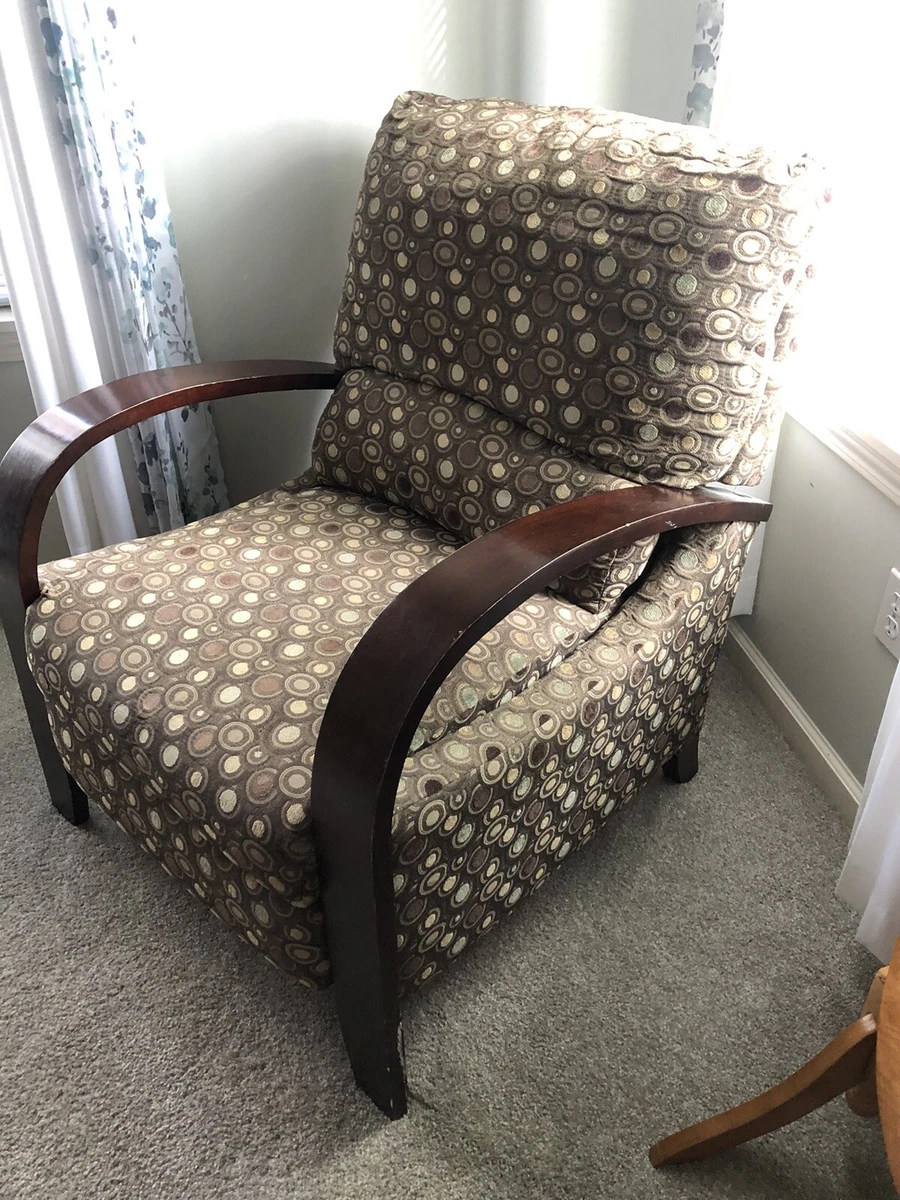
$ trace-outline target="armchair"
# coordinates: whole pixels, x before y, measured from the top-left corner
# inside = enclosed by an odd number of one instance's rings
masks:
[[[333,982],[343,1035],[357,1082],[390,1117],[406,1112],[400,1003],[537,887],[660,767],[677,783],[694,774],[705,703],[748,541],[770,506],[721,486],[758,480],[774,423],[775,369],[791,339],[787,321],[823,188],[815,167],[719,147],[709,133],[616,114],[408,94],[398,98],[379,132],[366,168],[335,336],[336,365],[300,362],[225,363],[152,372],[98,387],[37,418],[0,463],[0,556],[4,623],[53,803],[76,825],[95,802],[265,957],[312,988]],[[224,397],[291,388],[335,389],[316,432],[311,469],[298,480],[186,528],[37,568],[37,539],[47,502],[63,474],[92,444],[154,412]]]

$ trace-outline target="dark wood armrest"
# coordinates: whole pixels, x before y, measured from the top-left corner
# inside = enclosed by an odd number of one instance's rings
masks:
[[[384,1091],[384,1078],[402,1078],[402,1060],[396,1047],[399,1009],[392,879],[391,828],[395,796],[405,756],[425,709],[449,671],[476,641],[521,603],[559,577],[599,556],[650,535],[702,523],[767,520],[771,505],[715,486],[686,492],[652,485],[585,496],[529,515],[470,543],[411,583],[377,618],[351,655],[337,681],[325,713],[314,759],[311,804],[328,939],[342,1028],[353,1063],[372,1062],[370,1078],[358,1080],[367,1091]],[[387,1067],[356,1036],[372,1039],[372,1005],[377,994],[385,1034],[377,1053],[388,1058]],[[403,1088],[375,1100],[395,1116]]]
[[[37,560],[40,531],[51,495],[69,468],[92,447],[106,438],[149,417],[174,409],[226,397],[284,390],[334,388],[342,373],[332,364],[294,360],[247,360],[166,368],[128,376],[77,395],[37,417],[14,442],[0,464],[0,566],[5,590],[15,587],[16,580],[25,607],[39,596]]]

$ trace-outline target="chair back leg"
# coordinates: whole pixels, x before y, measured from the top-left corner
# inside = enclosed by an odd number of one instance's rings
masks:
[[[663,764],[663,771],[666,778],[672,782],[680,784],[687,783],[697,774],[698,766],[699,729],[689,736],[687,740],[673,756]]]

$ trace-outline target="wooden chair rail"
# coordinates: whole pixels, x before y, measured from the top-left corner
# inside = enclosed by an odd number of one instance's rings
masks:
[[[888,1161],[895,1187],[900,1195],[900,938],[898,938],[887,974],[878,1012],[878,1043],[876,1057],[877,1100]]]
[[[796,1121],[858,1083],[875,1051],[876,1023],[874,1016],[865,1015],[846,1028],[819,1053],[786,1080],[751,1100],[663,1139],[651,1148],[649,1155],[652,1166],[659,1167],[708,1158]]]
[[[877,971],[860,1018],[839,1033],[826,1047],[784,1081],[751,1100],[677,1132],[656,1143],[649,1151],[651,1164],[659,1167],[708,1158],[793,1122],[842,1093],[853,1113],[869,1118],[880,1117],[886,1153],[895,1188],[900,1195],[900,938],[897,939],[890,966]]]
[[[15,585],[16,579],[24,607],[38,597],[37,559],[40,531],[50,498],[68,469],[92,447],[108,437],[151,416],[197,403],[226,397],[285,390],[334,388],[342,373],[332,364],[295,360],[245,360],[168,368],[132,375],[79,394],[38,416],[19,436],[0,463],[0,568],[4,587]]]
[[[358,1082],[389,1116],[402,1116],[406,1106],[399,1018],[399,1000],[392,884],[391,831],[395,794],[409,744],[426,708],[440,684],[467,650],[514,608],[562,574],[646,536],[701,523],[767,520],[770,505],[714,486],[685,492],[656,485],[585,496],[519,519],[468,544],[411,583],[372,624],[341,671],[325,713],[313,765],[311,804],[327,933],[342,1028]]]

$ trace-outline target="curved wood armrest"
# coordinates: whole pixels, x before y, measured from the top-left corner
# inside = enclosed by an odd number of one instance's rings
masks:
[[[326,710],[316,752],[312,784],[314,820],[325,827],[346,823],[355,830],[358,820],[372,818],[371,805],[378,795],[382,819],[390,816],[394,794],[408,746],[430,700],[451,669],[472,645],[523,601],[559,577],[605,553],[628,545],[644,537],[684,526],[730,521],[766,521],[772,505],[713,486],[686,491],[648,485],[578,498],[524,517],[469,543],[411,583],[376,619],[345,664]]]
[[[658,486],[642,486],[583,497],[531,514],[468,544],[411,583],[377,618],[351,655],[338,678],[323,719],[313,766],[311,805],[327,930],[342,1026],[353,1062],[365,1061],[372,1053],[362,1042],[353,1048],[354,1029],[371,1029],[372,990],[380,992],[388,1046],[395,1046],[386,1074],[395,1079],[399,1073],[395,1031],[399,1020],[391,854],[391,825],[396,789],[411,739],[433,694],[466,651],[515,607],[557,578],[603,554],[673,528],[714,522],[767,520],[771,505],[718,487],[681,491]],[[401,1091],[375,1101],[396,1115]],[[380,1074],[373,1065],[371,1080],[359,1082],[373,1095]],[[377,943],[379,962],[371,958]]]
[[[132,375],[84,392],[41,414],[17,438],[0,464],[0,566],[5,576],[16,576],[25,607],[38,597],[37,559],[40,530],[52,493],[69,468],[93,446],[110,436],[149,417],[200,402],[232,396],[284,390],[334,388],[342,374],[333,364],[295,360],[247,360],[166,368]]]

